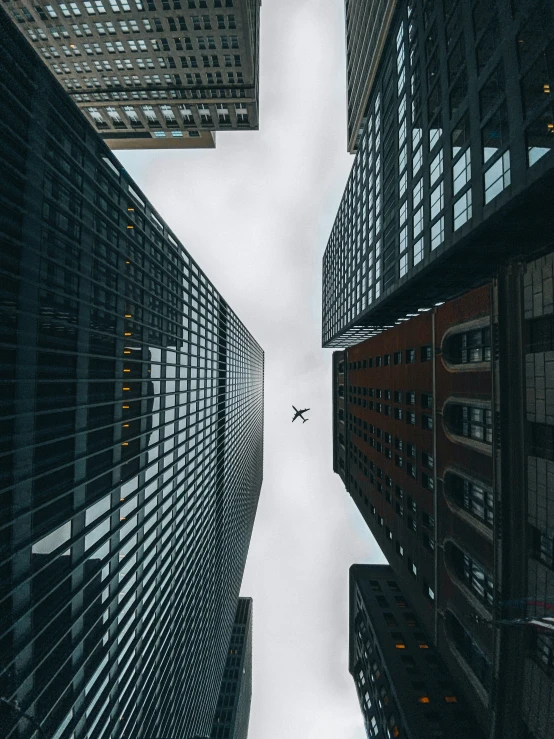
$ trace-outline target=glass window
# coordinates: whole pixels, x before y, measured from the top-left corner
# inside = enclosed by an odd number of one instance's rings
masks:
[[[506,151],[485,173],[484,177],[485,191],[485,203],[489,202],[502,192],[510,183],[510,152]]]
[[[424,242],[423,238],[419,238],[414,244],[413,249],[413,264],[414,266],[419,263],[423,259],[424,253]]]
[[[437,187],[431,192],[430,200],[431,204],[431,219],[435,218],[440,212],[444,206],[443,187],[443,182],[441,181]]]
[[[453,212],[454,214],[454,231],[458,229],[470,219],[472,214],[472,203],[471,190],[467,190],[454,204]]]
[[[449,403],[447,407],[447,422],[455,433],[470,439],[476,440],[488,444],[492,444],[492,413],[491,409],[456,403]]]
[[[453,165],[453,194],[455,195],[469,182],[471,174],[471,160],[470,149],[468,148]]]
[[[430,183],[432,187],[437,181],[442,174],[443,170],[443,153],[442,148],[432,161],[430,167]]]
[[[432,225],[431,230],[431,249],[433,250],[439,246],[444,240],[444,217],[441,217],[436,223]]]
[[[493,518],[494,502],[492,490],[485,485],[468,479],[456,473],[448,472],[446,476],[446,485],[447,491],[453,498],[455,502],[475,517],[491,527],[493,524]]]
[[[445,352],[447,360],[454,364],[488,362],[491,358],[491,331],[489,326],[484,327],[450,335],[445,342]]]

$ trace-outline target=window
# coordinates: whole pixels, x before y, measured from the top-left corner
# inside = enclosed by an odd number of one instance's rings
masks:
[[[445,413],[447,424],[453,432],[461,436],[488,444],[492,444],[492,412],[490,409],[476,406],[449,402]]]
[[[400,351],[398,351],[394,353],[394,365],[397,365],[402,363],[402,352]]]
[[[433,250],[439,246],[444,240],[444,217],[441,216],[436,223],[431,226],[431,249]]]
[[[433,475],[431,474],[426,473],[422,473],[422,486],[427,489],[431,491],[435,490],[434,489],[434,482]]]
[[[391,632],[391,636],[394,642],[396,649],[405,649],[406,647],[405,641],[402,634],[399,632]]]
[[[488,203],[503,191],[510,183],[510,152],[506,151],[485,173],[484,177],[485,195],[485,203]]]
[[[450,542],[449,549],[450,560],[458,576],[470,589],[484,605],[492,607],[494,587],[492,575],[478,562],[468,554],[464,552],[455,545]]]
[[[453,364],[458,364],[488,362],[491,360],[491,331],[489,326],[470,330],[463,332],[454,333],[447,337],[444,348],[447,360]]]
[[[421,419],[421,424],[422,428],[428,430],[432,430],[433,426],[433,420],[432,416],[426,414],[422,414]]]
[[[492,527],[493,521],[494,500],[492,491],[488,486],[453,472],[448,471],[445,476],[445,484],[447,495],[451,496],[455,503],[488,526]]]
[[[403,411],[402,413],[402,408],[398,407],[395,407],[394,410],[394,418],[397,420],[401,420],[403,416],[402,417]]]
[[[453,210],[454,220],[454,230],[458,229],[470,219],[472,215],[472,203],[471,190],[467,190],[454,204]]]
[[[470,150],[468,147],[464,152],[456,161],[453,166],[453,194],[455,195],[470,181],[471,175],[471,157]]]
[[[423,525],[426,527],[430,529],[434,529],[434,518],[429,515],[426,511],[422,511],[421,516]]]
[[[415,392],[411,391],[407,391],[405,395],[406,399],[406,404],[409,405],[415,405],[416,401],[416,396]]]
[[[431,162],[430,169],[430,183],[431,187],[434,185],[442,174],[443,168],[443,153],[442,148]]]
[[[406,411],[406,423],[411,425],[415,425],[416,423],[416,415],[414,412],[410,411]]]
[[[425,346],[421,347],[421,361],[430,361],[432,357],[432,348],[429,344]]]
[[[424,253],[424,242],[423,237],[413,244],[413,264],[414,266],[419,263],[423,259]]]
[[[430,197],[431,215],[431,219],[434,219],[442,210],[444,206],[444,186],[442,180],[437,187],[432,191]]]
[[[421,407],[427,409],[432,409],[433,405],[433,401],[432,394],[428,393],[422,393],[420,396]]]
[[[405,353],[406,359],[406,364],[412,363],[415,362],[415,349],[407,349]]]

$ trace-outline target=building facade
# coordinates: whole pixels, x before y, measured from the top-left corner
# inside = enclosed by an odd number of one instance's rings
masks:
[[[354,680],[368,738],[382,736],[386,739],[422,739],[446,737],[465,739],[470,736],[478,738],[482,736],[463,696],[434,646],[424,631],[402,590],[393,569],[388,565],[354,565],[350,568],[349,587],[349,670]]]
[[[381,0],[372,3],[367,0],[345,0],[348,114],[347,118],[348,150],[351,154],[356,151],[359,139],[366,121],[365,116],[369,98],[397,0]]]
[[[214,148],[216,130],[249,130],[258,128],[259,40],[260,0],[99,0],[38,4],[25,0],[9,0],[5,7],[12,20],[111,149],[162,148]]]
[[[211,734],[212,739],[247,739],[248,731],[252,690],[252,598],[239,598],[236,615],[230,642]]]
[[[334,352],[334,470],[339,474],[397,576],[402,592],[411,602],[426,633],[430,635],[456,680],[464,686],[469,701],[485,727],[489,713],[493,654],[492,630],[474,619],[492,619],[494,585],[492,415],[491,315],[491,284],[442,305],[343,352]]]
[[[526,259],[537,256],[552,243],[552,211],[544,206],[554,183],[554,82],[550,60],[554,31],[554,11],[549,0],[478,0],[461,3],[454,0],[402,0],[397,3],[363,115],[365,123],[357,145],[357,153],[323,259],[323,308],[322,341],[325,347],[348,347],[422,308],[427,308],[491,280],[498,264],[515,257]]]
[[[4,175],[0,186],[1,214],[0,294],[2,374],[0,470],[1,523],[0,666],[0,732],[5,738],[96,739],[101,737],[143,739],[210,734],[262,479],[263,433],[263,351],[56,81],[1,10],[0,14],[1,158]]]
[[[554,363],[552,281],[554,258],[551,254],[530,263],[515,263],[501,269],[493,282],[419,315],[362,343],[333,355],[334,466],[396,574],[400,586],[486,734],[499,739],[517,730],[517,736],[533,739],[548,737],[554,716],[554,633],[524,621],[552,615],[553,590],[552,465],[554,458]]]

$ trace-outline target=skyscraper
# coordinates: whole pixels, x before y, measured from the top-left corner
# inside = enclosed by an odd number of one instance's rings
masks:
[[[365,116],[369,97],[377,71],[396,4],[396,0],[379,0],[372,2],[365,0],[345,0],[347,71],[348,117],[347,123],[348,133],[348,152],[355,152],[366,120]]]
[[[252,598],[240,598],[238,605],[231,637],[211,734],[211,739],[247,739],[252,691]]]
[[[9,0],[6,9],[16,25],[109,146],[113,149],[215,147],[215,130],[258,129],[259,45],[260,0],[102,0],[38,4],[25,0]]]
[[[393,569],[387,565],[354,565],[350,568],[349,587],[349,670],[354,680],[368,738],[383,737],[387,739],[424,739],[446,737],[454,739],[466,739],[471,736],[478,738],[485,735],[479,730],[458,686],[423,629],[402,590]]]
[[[552,529],[554,366],[551,354],[554,347],[552,281],[553,255],[501,269],[496,280],[333,356],[334,466],[394,571],[399,587],[466,698],[482,729],[491,737],[548,735],[554,711],[554,632],[541,627],[541,619],[551,615],[554,562]]]
[[[491,286],[485,286],[421,315],[343,352],[334,353],[334,466],[397,576],[401,591],[410,601],[427,633],[431,636],[456,678],[464,683],[475,710],[486,721],[485,703],[490,695],[493,642],[491,629],[477,627],[470,617],[492,618],[494,584],[493,410],[491,348]],[[464,670],[474,673],[470,680]]]
[[[210,735],[262,479],[263,431],[263,351],[5,15],[0,10],[1,162],[0,344],[2,379],[0,469],[1,522],[0,665],[0,732],[3,737],[147,738]]]
[[[400,0],[396,8],[383,49],[364,114],[365,122],[357,147],[357,153],[323,259],[323,311],[322,342],[325,347],[350,346],[414,312],[491,280],[499,263],[505,263],[511,258],[533,259],[549,246],[554,225],[551,210],[543,206],[554,184],[554,82],[550,60],[554,33],[553,5],[548,1],[508,3],[504,0],[478,0],[472,3],[452,0]]]

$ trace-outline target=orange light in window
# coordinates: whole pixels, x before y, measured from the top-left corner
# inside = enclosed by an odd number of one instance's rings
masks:
[[[550,132],[554,132],[554,123],[548,123],[547,126]]]
[[[130,318],[133,316],[130,314],[125,314],[125,318]]]
[[[397,649],[404,649],[406,648],[404,643],[396,643],[395,645]]]
[[[124,349],[124,354],[130,354],[131,352],[131,350],[126,349],[125,351]]]
[[[128,207],[128,212],[134,212],[134,208],[132,207]]]
[[[430,702],[430,700],[428,696],[420,696],[418,699],[419,702],[425,704],[429,704]]]
[[[127,229],[132,229],[135,227],[132,225],[127,225]]]
[[[130,264],[130,261],[128,260],[127,259],[126,264]]]
[[[126,336],[130,336],[132,335],[131,332],[124,332],[125,337]]]
[[[123,441],[122,446],[128,446],[128,442],[124,442]]]
[[[122,408],[125,409],[129,409],[129,405],[123,405]]]
[[[126,517],[120,517],[120,521],[125,521],[126,519]]]
[[[445,696],[445,701],[448,703],[457,703],[457,697],[452,695],[447,695],[449,696]]]
[[[73,44],[68,45],[73,49],[77,47],[75,46],[77,45]]]
[[[125,498],[120,498],[120,501],[123,502],[125,501]]]
[[[128,428],[129,426],[129,424],[127,423],[125,424],[123,424],[123,428]]]
[[[550,92],[550,85],[547,83],[543,85],[543,90],[545,94],[549,94]]]
[[[423,643],[420,643],[419,646],[420,649],[427,649],[429,648],[427,644]]]
[[[129,391],[130,389],[130,387],[123,387],[123,391]]]
[[[124,372],[129,372],[132,371],[128,368],[124,368]]]
[[[393,736],[394,737],[398,737],[399,735],[399,730],[397,726],[395,725],[392,730]]]

